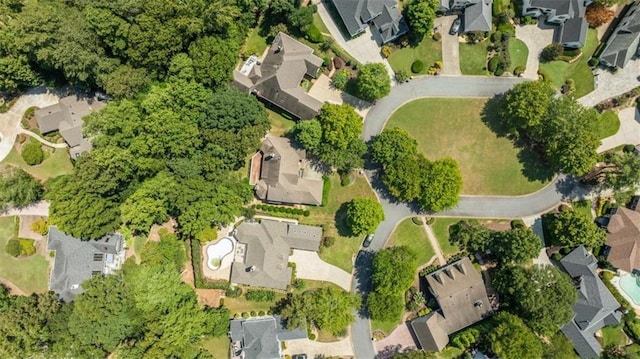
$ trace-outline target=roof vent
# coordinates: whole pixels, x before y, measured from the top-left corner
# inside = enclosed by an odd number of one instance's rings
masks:
[[[276,50],[275,53],[280,53],[278,52],[282,51],[282,47],[283,46],[279,45]]]

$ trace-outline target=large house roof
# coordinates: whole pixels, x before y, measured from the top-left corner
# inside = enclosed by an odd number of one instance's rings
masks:
[[[347,31],[351,37],[355,36],[365,30],[369,22],[372,22],[381,37],[384,43],[388,42],[405,33],[409,30],[405,21],[398,9],[397,0],[333,0],[333,3],[344,24]]]
[[[41,132],[46,133],[55,131],[59,131],[61,135],[67,143],[72,149],[77,147],[76,152],[82,152],[91,149],[91,144],[88,140],[84,139],[82,134],[83,118],[95,110],[99,110],[105,106],[104,102],[89,98],[85,98],[74,95],[61,98],[59,103],[39,109],[35,110],[35,117]]]
[[[244,359],[280,359],[280,341],[303,339],[307,339],[307,331],[303,328],[296,328],[289,330],[285,328],[282,319],[278,316],[265,317],[246,319],[235,319],[230,322],[230,327],[229,336],[233,344],[240,341]]]
[[[124,244],[123,237],[119,234],[111,234],[103,237],[98,240],[81,241],[60,231],[54,226],[50,226],[47,241],[47,249],[55,252],[54,266],[50,274],[49,289],[57,293],[64,301],[70,301],[83,291],[81,287],[82,282],[97,274],[105,274],[105,265],[123,250]]]
[[[307,160],[305,151],[293,148],[289,139],[282,137],[267,136],[261,147],[261,156],[254,157],[251,161],[261,161],[259,180],[256,184],[256,194],[260,199],[270,202],[281,203],[322,205],[323,181],[319,173],[315,171]]]
[[[624,207],[619,207],[614,215],[612,215],[607,227],[608,234],[605,244],[610,248],[607,259],[611,264],[618,268],[627,272],[632,273],[634,269],[640,270],[640,252],[639,248],[640,236],[640,213]]]
[[[429,351],[440,351],[445,348],[448,343],[448,334],[445,328],[446,326],[445,320],[439,312],[432,312],[425,316],[414,319],[411,323],[411,326],[422,349]]]
[[[577,287],[577,301],[573,309],[574,315],[571,321],[561,328],[564,333],[573,344],[576,350],[582,358],[589,358],[598,357],[601,350],[599,343],[595,340],[594,333],[604,326],[616,324],[620,322],[621,313],[616,311],[620,305],[596,274],[597,264],[597,259],[586,250],[584,246],[579,246],[566,256],[560,260],[561,266],[575,282]]]
[[[477,0],[473,3],[464,9],[464,32],[483,31],[491,31],[492,25],[492,0]]]
[[[554,36],[554,41],[566,46],[583,46],[586,41],[588,26],[585,17],[586,4],[590,2],[589,0],[524,0],[522,8],[523,15],[530,15],[533,10],[538,14],[534,16],[545,16],[547,20],[560,25],[556,30]]]
[[[640,2],[636,1],[629,7],[624,16],[608,40],[605,48],[600,56],[600,61],[604,62],[612,66],[623,68],[637,52],[640,39],[640,11],[637,10],[640,8]]]
[[[231,277],[231,282],[236,283],[269,288],[284,289],[290,284],[292,270],[288,266],[288,260],[291,248],[312,251],[318,251],[322,234],[322,227],[301,225],[264,219],[260,222],[244,222],[236,229],[236,236],[240,248],[244,248],[244,255],[242,260],[238,260],[238,254],[236,250],[236,261],[232,264]]]
[[[262,62],[253,57],[249,59],[241,69],[234,71],[234,86],[242,90],[254,93],[259,97],[303,120],[315,117],[324,103],[314,98],[304,91],[300,84],[305,75],[315,78],[323,60],[312,54],[314,50],[283,33],[279,33],[274,40]]]

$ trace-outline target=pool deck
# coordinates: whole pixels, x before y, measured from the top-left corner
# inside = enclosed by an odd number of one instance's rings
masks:
[[[636,304],[630,296],[624,291],[620,285],[620,275],[616,275],[611,281],[611,282],[618,291],[624,298],[634,309],[635,312],[637,316],[640,316],[640,306]],[[625,274],[629,275],[626,271],[623,275]]]
[[[220,238],[207,244],[207,245],[201,247],[202,257],[203,258],[202,269],[204,276],[210,279],[217,280],[229,280],[231,272],[231,266],[234,260],[234,252],[236,247],[237,241],[233,237],[229,236],[229,240],[233,241],[234,250],[223,258],[219,269],[213,270],[208,266],[209,257],[207,252],[207,248],[211,245],[218,243],[223,238],[228,237],[225,235]]]

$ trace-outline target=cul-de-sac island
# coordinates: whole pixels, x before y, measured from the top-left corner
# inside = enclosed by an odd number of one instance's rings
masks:
[[[353,359],[541,359],[640,358],[640,0],[0,0],[0,358]]]

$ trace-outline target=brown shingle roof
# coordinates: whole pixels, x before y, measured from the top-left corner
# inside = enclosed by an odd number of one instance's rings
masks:
[[[640,252],[638,249],[640,238],[640,213],[621,206],[611,218],[607,228],[608,234],[606,244],[610,249],[607,259],[613,265],[618,268],[631,273],[635,269],[640,269]]]

